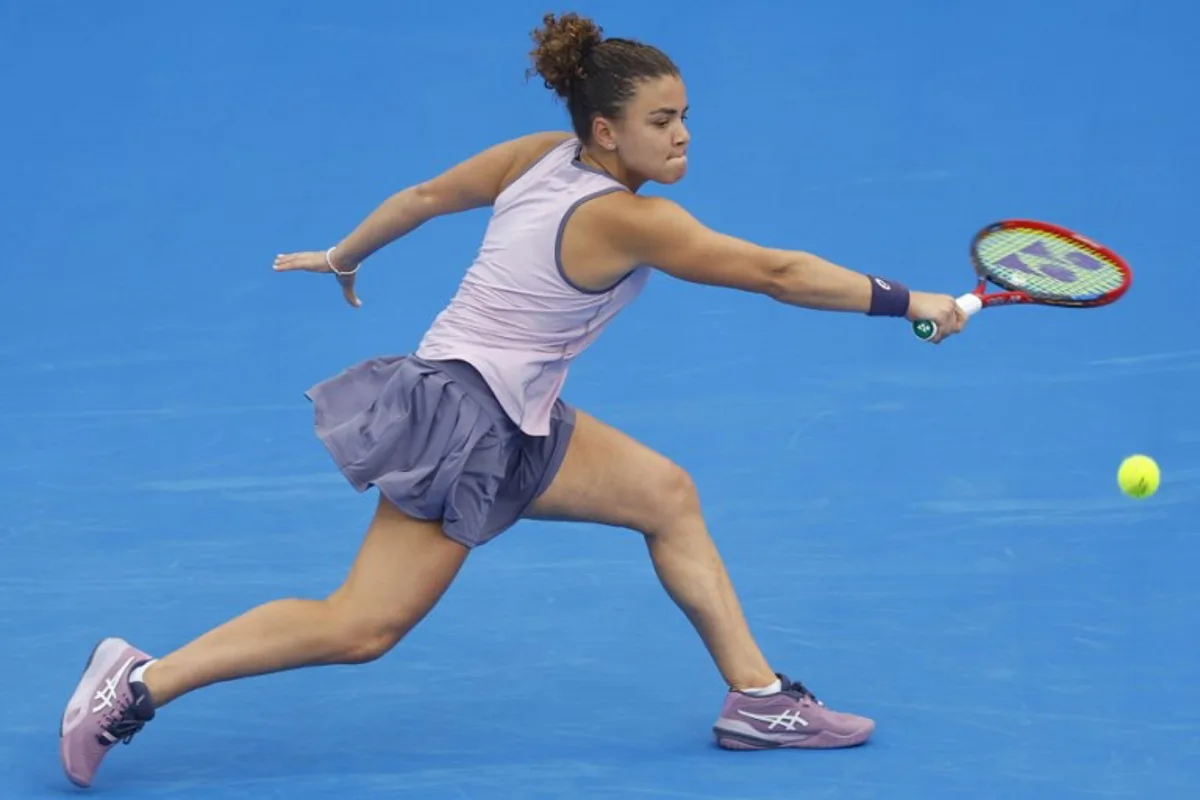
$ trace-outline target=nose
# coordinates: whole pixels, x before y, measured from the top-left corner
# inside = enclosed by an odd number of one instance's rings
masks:
[[[676,130],[675,143],[678,146],[682,147],[687,145],[690,141],[690,133],[685,123],[680,121]]]

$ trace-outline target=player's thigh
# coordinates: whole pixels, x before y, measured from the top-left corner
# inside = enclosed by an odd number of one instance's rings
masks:
[[[368,629],[367,634],[399,636],[412,627],[431,610],[455,578],[469,553],[465,547],[444,535],[440,522],[419,520],[405,514],[380,495],[376,513],[369,526],[357,555],[342,585],[327,599],[342,612],[349,625]]]
[[[525,515],[531,519],[584,521],[629,528],[648,534],[657,533],[681,515],[699,512],[699,503],[695,487],[688,473],[668,458],[617,429],[577,409],[574,429],[561,465],[547,490],[535,501]]]

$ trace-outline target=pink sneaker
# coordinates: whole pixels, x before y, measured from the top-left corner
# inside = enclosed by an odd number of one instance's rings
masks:
[[[790,681],[785,675],[777,675],[782,683],[782,691],[768,696],[759,697],[733,691],[728,693],[721,713],[713,729],[720,747],[732,750],[758,750],[778,748],[803,748],[818,749],[850,747],[862,744],[870,737],[876,725],[872,719],[830,711],[800,683]]]
[[[98,643],[91,654],[82,676],[65,710],[60,727],[60,756],[65,773],[70,781],[80,787],[90,787],[101,762],[113,745],[120,741],[127,744],[155,714],[149,693],[144,684],[128,680],[130,671],[151,657],[118,638],[106,638]]]

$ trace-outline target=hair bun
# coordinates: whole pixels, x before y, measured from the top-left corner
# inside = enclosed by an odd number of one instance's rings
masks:
[[[535,45],[530,54],[533,64],[533,71],[543,79],[546,87],[552,89],[562,98],[569,97],[574,81],[583,77],[582,62],[588,51],[603,40],[601,28],[593,21],[571,11],[557,18],[550,12],[543,17],[543,27],[530,33]]]

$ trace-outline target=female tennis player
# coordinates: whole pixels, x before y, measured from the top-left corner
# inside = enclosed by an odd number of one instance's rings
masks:
[[[96,645],[61,720],[61,759],[69,780],[87,787],[113,744],[129,740],[172,700],[209,684],[314,665],[364,663],[385,655],[434,607],[470,553],[524,518],[588,521],[642,532],[658,577],[708,649],[729,690],[713,727],[717,744],[727,749],[830,748],[861,744],[875,729],[872,719],[828,710],[802,684],[776,672],[755,643],[706,525],[695,487],[681,467],[560,398],[569,365],[641,291],[653,269],[689,281],[754,292],[796,307],[938,322],[939,341],[962,330],[966,320],[951,296],[910,291],[897,281],[855,272],[808,253],[763,247],[708,229],[671,200],[637,194],[646,181],[672,185],[684,177],[688,165],[687,96],[678,68],[659,49],[634,41],[605,37],[591,19],[548,15],[533,36],[535,72],[567,103],[573,131],[534,134],[498,144],[431,179],[390,196],[334,248],[277,257],[275,270],[333,273],[346,301],[356,308],[355,275],[369,255],[435,217],[487,205],[493,209],[481,248],[454,296],[412,353],[361,362],[309,389],[317,435],[353,488],[378,490],[378,508],[344,583],[324,599],[280,599],[253,609],[157,660],[116,637]]]

